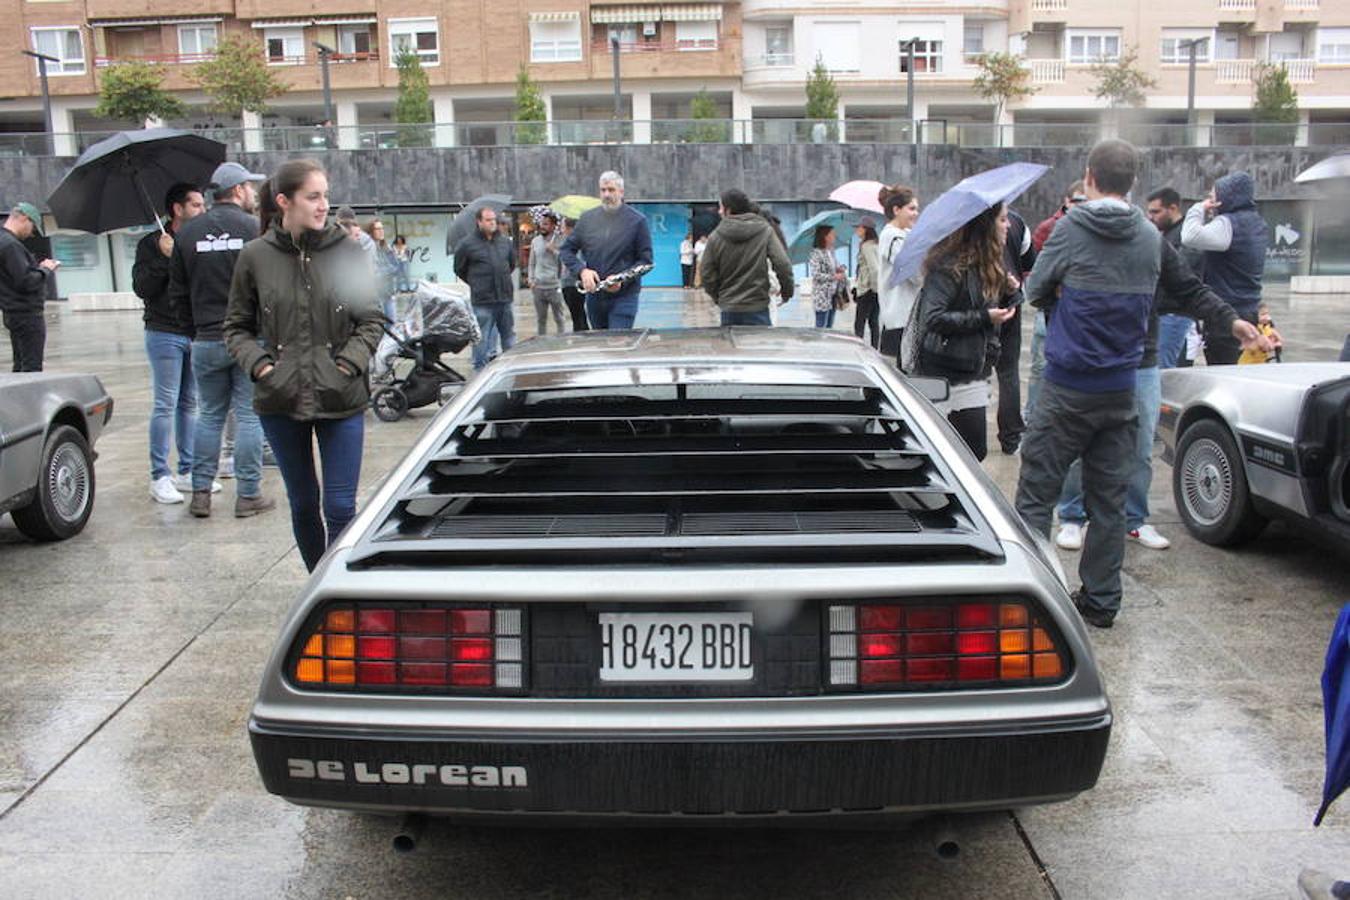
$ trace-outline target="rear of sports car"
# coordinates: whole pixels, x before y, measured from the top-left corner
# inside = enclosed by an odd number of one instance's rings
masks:
[[[249,722],[255,755],[267,789],[297,803],[369,810],[551,818],[837,816],[1006,807],[1066,798],[1094,785],[1104,758],[1112,714],[1081,623],[1045,550],[1024,528],[955,436],[913,388],[855,340],[810,333],[711,330],[620,334],[530,343],[501,359],[440,414],[316,573],[283,629]]]

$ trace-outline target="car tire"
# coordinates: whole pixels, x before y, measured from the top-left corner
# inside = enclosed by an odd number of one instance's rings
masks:
[[[63,425],[55,427],[48,436],[43,448],[35,497],[27,506],[11,511],[15,524],[22,533],[37,541],[56,541],[70,538],[83,530],[93,509],[95,494],[95,473],[92,452],[84,436],[72,426]]]
[[[385,422],[395,422],[401,419],[406,413],[408,409],[408,399],[400,389],[392,387],[386,387],[377,391],[371,398],[371,406],[377,418]]]
[[[1226,426],[1212,419],[1202,419],[1187,427],[1178,440],[1173,471],[1173,489],[1175,505],[1187,530],[1202,542],[1217,546],[1233,546],[1252,540],[1264,529],[1268,521],[1253,506],[1243,462],[1236,443]]]

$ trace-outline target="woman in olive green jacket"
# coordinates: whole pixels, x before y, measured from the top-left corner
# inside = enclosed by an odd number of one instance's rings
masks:
[[[223,333],[230,353],[254,381],[254,405],[278,462],[290,502],[294,534],[306,567],[311,571],[354,514],[364,435],[364,411],[370,400],[365,373],[382,331],[378,293],[367,253],[337,224],[328,224],[328,180],[322,168],[313,160],[295,160],[284,163],[262,189],[263,235],[243,248],[234,270]],[[322,491],[315,471],[313,448],[316,438],[322,463]]]

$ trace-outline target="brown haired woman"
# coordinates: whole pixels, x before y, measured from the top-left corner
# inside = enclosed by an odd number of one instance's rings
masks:
[[[1020,283],[1004,269],[1004,250],[1009,224],[1005,205],[1000,204],[983,213],[933,247],[925,259],[923,288],[919,293],[915,343],[906,335],[906,347],[913,347],[915,374],[945,378],[951,387],[948,399],[937,405],[980,461],[987,453],[986,409],[989,398],[989,376],[998,356],[998,328],[1015,314],[1020,297]]]
[[[382,332],[382,316],[368,256],[338,224],[328,222],[328,179],[320,164],[309,159],[285,162],[268,183],[268,195],[276,210],[263,237],[246,245],[235,266],[223,332],[231,355],[254,380],[254,404],[286,485],[295,537],[306,567],[311,571],[354,514],[364,435],[364,412],[369,400],[365,371]],[[317,439],[322,468],[322,491],[315,470],[313,447]]]

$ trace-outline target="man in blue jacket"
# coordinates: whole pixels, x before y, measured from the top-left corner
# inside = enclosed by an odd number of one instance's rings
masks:
[[[578,278],[581,288],[587,295],[587,315],[592,329],[631,329],[637,314],[641,284],[639,278],[596,292],[599,280],[642,264],[651,265],[653,256],[650,232],[645,217],[624,203],[624,180],[616,171],[606,171],[598,178],[602,205],[583,214],[561,249],[561,258],[565,267]]]
[[[1232,306],[1243,319],[1255,325],[1260,302],[1265,260],[1269,239],[1268,226],[1256,208],[1254,197],[1255,187],[1252,177],[1243,170],[1219,178],[1205,202],[1194,204],[1188,211],[1182,224],[1181,239],[1184,248],[1204,252],[1204,282],[1217,294]],[[1204,332],[1206,362],[1211,365],[1235,365],[1242,349],[1237,340],[1221,328],[1215,328],[1207,320]]]

